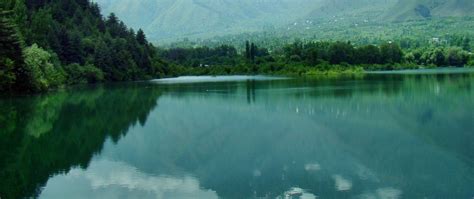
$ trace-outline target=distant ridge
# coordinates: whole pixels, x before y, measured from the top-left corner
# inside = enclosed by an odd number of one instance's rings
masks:
[[[128,24],[135,28],[143,28],[148,34],[152,40],[164,40],[177,37],[210,36],[220,35],[230,33],[238,33],[244,31],[257,31],[265,27],[279,26],[306,15],[314,9],[321,0],[142,0],[138,1],[134,0],[96,0],[104,10],[105,14],[114,12]]]
[[[397,4],[385,15],[385,19],[391,21],[398,21],[419,20],[426,19],[432,17],[448,17],[450,16],[455,17],[474,16],[474,0],[399,0]]]
[[[281,28],[303,20],[329,20],[335,17],[344,17],[348,19],[355,19],[359,22],[364,19],[386,23],[429,19],[433,17],[461,17],[474,15],[474,0],[138,0],[94,0],[101,5],[106,14],[114,12],[133,28],[143,28],[152,41],[169,41],[186,38],[207,38],[225,35],[259,31],[266,29]]]

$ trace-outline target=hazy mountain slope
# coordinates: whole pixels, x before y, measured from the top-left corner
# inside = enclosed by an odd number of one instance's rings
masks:
[[[474,0],[399,0],[397,4],[385,15],[385,19],[392,21],[397,21],[418,20],[432,17],[433,16],[441,17],[454,16],[462,17],[463,16],[474,16]]]
[[[444,17],[449,16],[469,16],[474,14],[474,0],[96,0],[106,13],[114,12],[133,28],[143,28],[151,40],[156,42],[169,41],[184,38],[209,38],[215,36],[265,30],[275,27],[277,29],[295,24],[301,24],[305,30],[308,23],[315,25],[317,21],[334,26],[362,23],[369,21],[375,21],[386,23],[397,21],[422,20],[434,16]]]
[[[279,26],[306,15],[319,5],[320,0],[142,0],[138,1],[134,0],[96,0],[106,13],[114,12],[128,24],[135,28],[143,28],[150,36],[154,40],[159,40],[197,36],[208,36],[219,35],[225,33],[238,33],[244,31],[253,31],[260,30],[265,26]]]
[[[369,16],[379,15],[385,12],[395,4],[397,0],[324,0],[318,8],[311,12],[310,16],[313,18],[323,18],[337,16],[352,16],[371,15]]]
[[[103,11],[103,13],[108,15],[109,13],[113,12],[117,14],[122,17],[126,18],[124,21],[128,24],[133,25],[135,28],[144,27],[152,22],[157,15],[154,13],[159,13],[164,12],[169,5],[175,1],[173,0],[161,0],[160,2],[153,0],[98,0],[93,1],[98,2]]]
[[[444,16],[473,16],[474,14],[474,1],[472,0],[455,0],[453,1],[449,1],[438,7],[434,9],[434,11],[435,15]]]

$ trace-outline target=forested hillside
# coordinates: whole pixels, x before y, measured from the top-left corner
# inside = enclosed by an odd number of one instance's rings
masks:
[[[118,0],[114,1],[110,0],[95,0],[103,8],[105,13],[115,12],[119,16],[124,19],[127,24],[137,28],[143,28],[153,42],[162,41],[168,41],[185,37],[195,38],[199,37],[208,38],[214,36],[244,32],[248,32],[259,31],[265,28],[279,27],[292,22],[297,19],[305,16],[318,6],[321,0],[210,0]]]
[[[163,64],[156,55],[155,47],[147,41],[146,37],[141,29],[136,32],[128,27],[113,14],[105,18],[102,16],[98,5],[87,0],[2,0],[0,7],[1,18],[0,25],[0,43],[1,47],[0,62],[0,90],[37,91],[58,87],[65,84],[84,83],[89,82],[137,80],[159,76]]]
[[[194,39],[207,39],[219,36],[247,33],[264,31],[268,32],[272,31],[285,32],[289,30],[296,38],[306,34],[336,33],[340,29],[346,29],[350,25],[362,25],[378,28],[379,23],[389,27],[394,23],[416,21],[427,21],[430,25],[439,26],[442,20],[428,21],[433,18],[437,19],[449,17],[455,17],[460,19],[474,16],[474,1],[470,0],[257,0],[139,0],[94,0],[104,9],[105,13],[115,12],[131,26],[137,28],[143,28],[153,42],[165,43],[185,38]],[[353,32],[357,36],[364,36],[363,32]],[[331,26],[321,31],[320,26]],[[329,37],[323,37],[327,39],[334,39]],[[411,30],[416,30],[416,26]],[[299,31],[291,31],[295,29]]]

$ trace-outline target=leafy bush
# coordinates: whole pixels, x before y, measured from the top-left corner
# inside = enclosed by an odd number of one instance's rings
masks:
[[[65,66],[64,68],[67,74],[67,83],[70,84],[76,84],[95,83],[104,81],[104,75],[103,71],[93,65],[89,64],[82,66],[76,63]]]
[[[0,60],[0,90],[7,90],[11,88],[14,85],[16,77],[13,68],[14,70],[14,61],[13,61],[10,59],[7,58],[3,60]]]
[[[52,55],[48,52],[39,47],[35,44],[23,50],[24,59],[25,63],[23,68],[28,78],[20,81],[29,81],[29,86],[30,90],[35,91],[42,91],[58,87],[64,83],[65,79],[65,75],[63,70],[58,66],[53,65],[51,62]]]
[[[301,57],[298,55],[291,55],[290,57],[290,61],[295,62],[297,62],[301,61]]]
[[[452,47],[447,50],[446,56],[448,64],[452,66],[463,66],[467,64],[469,58],[469,54],[465,51],[462,49],[458,47]]]
[[[474,55],[472,55],[471,54],[470,59],[468,63],[467,66],[474,67]]]

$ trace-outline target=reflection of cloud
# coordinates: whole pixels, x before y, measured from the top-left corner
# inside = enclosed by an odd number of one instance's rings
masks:
[[[305,164],[305,170],[308,171],[318,171],[322,168],[321,167],[318,163],[307,163],[309,164]]]
[[[75,196],[83,198],[169,198],[171,195],[174,198],[218,198],[214,191],[200,189],[199,183],[197,179],[192,177],[185,177],[181,178],[160,176],[154,176],[138,171],[136,168],[124,163],[105,160],[94,161],[87,170],[77,169],[72,169],[67,175],[61,175],[51,178],[44,190],[41,196],[45,198],[61,198],[56,196]]]
[[[309,193],[305,190],[297,187],[294,187],[284,193],[284,197],[277,197],[277,199],[283,199],[281,198],[288,199],[315,199],[318,197],[313,194]]]
[[[366,193],[360,196],[361,199],[398,199],[402,195],[402,191],[394,188],[388,187],[386,188],[380,188],[375,191],[376,192],[370,193]]]
[[[361,164],[357,164],[356,162],[356,173],[360,179],[365,180],[371,180],[376,182],[380,181],[379,180],[375,174],[368,168]]]
[[[260,177],[262,174],[260,170],[256,169],[253,171],[253,176],[256,177]]]
[[[335,184],[336,190],[341,191],[347,191],[351,189],[352,187],[352,182],[350,180],[346,179],[340,175],[334,175],[333,177],[335,181]]]

